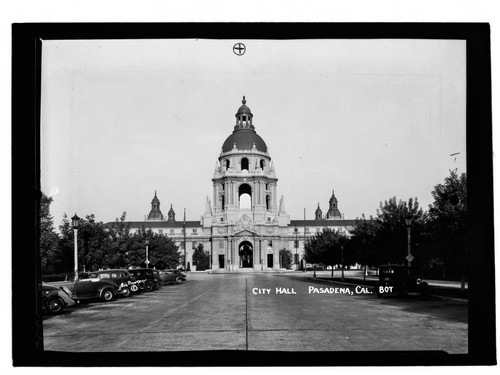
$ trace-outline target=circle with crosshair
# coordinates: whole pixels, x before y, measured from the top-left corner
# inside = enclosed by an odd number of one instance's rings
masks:
[[[246,50],[246,46],[242,43],[238,43],[233,46],[233,51],[236,55],[241,56],[245,53]]]

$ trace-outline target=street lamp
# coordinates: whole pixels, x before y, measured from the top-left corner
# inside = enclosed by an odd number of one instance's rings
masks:
[[[341,280],[344,281],[344,260],[343,245],[341,245],[341,257],[342,269]]]
[[[298,229],[296,226],[294,230],[295,232],[295,262],[294,262],[296,266],[295,269],[296,271],[298,268]]]
[[[71,218],[72,220],[72,224],[74,231],[74,281],[76,282],[78,279],[78,255],[77,242],[77,238],[78,228],[80,223],[80,219],[76,214]]]
[[[149,266],[148,251],[149,240],[147,239],[145,240],[146,252],[146,258],[145,262],[146,264],[146,268],[150,267]]]
[[[411,267],[411,263],[414,258],[411,254],[411,228],[413,220],[413,218],[412,216],[408,216],[405,220],[406,225],[407,229],[408,241],[408,254],[406,258],[406,259],[408,262],[408,267]]]

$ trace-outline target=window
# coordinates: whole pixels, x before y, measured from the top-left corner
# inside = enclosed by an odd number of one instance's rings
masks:
[[[226,170],[229,169],[230,164],[230,160],[228,159],[226,159],[225,162],[225,166]],[[224,191],[224,186],[223,189]]]
[[[299,262],[299,254],[294,254],[294,264],[298,264]]]
[[[220,221],[223,222],[223,218],[221,216]]]
[[[159,234],[163,234],[163,230],[161,228],[159,231]]]
[[[174,229],[170,229],[170,234],[174,234]]]
[[[269,240],[268,242],[268,246],[271,247],[272,247],[272,240]]]
[[[321,231],[320,228],[316,228],[316,232],[319,233]]]
[[[260,165],[261,169],[264,169],[265,164],[264,160],[261,159],[260,161]]]
[[[196,247],[196,242],[192,242],[192,248],[195,249]]]
[[[192,231],[193,234],[197,234],[197,230],[195,227]]]
[[[247,158],[242,158],[241,163],[241,168],[242,172],[244,170],[248,170],[249,168],[249,162]]]
[[[309,232],[309,228],[307,226],[305,229],[306,234],[307,233]]]
[[[219,243],[219,249],[223,249],[224,247],[224,241],[220,240]]]
[[[101,273],[100,275],[99,273],[99,278],[102,279],[108,279],[110,278],[110,274],[106,273]]]

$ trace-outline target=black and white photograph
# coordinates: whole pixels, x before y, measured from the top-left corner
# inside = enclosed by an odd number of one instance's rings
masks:
[[[300,354],[302,366],[317,354],[373,356],[388,353],[464,359],[470,352],[471,327],[469,282],[476,269],[471,240],[470,187],[479,182],[470,156],[478,142],[471,140],[468,45],[465,37],[360,37],[343,33],[338,37],[232,37],[139,37],[39,38],[39,100],[39,223],[37,260],[37,309],[40,337],[37,349],[49,356],[104,353],[128,355],[164,353],[168,359],[200,353],[224,367],[225,353],[264,353],[266,357]],[[477,252],[489,254],[487,237]]]

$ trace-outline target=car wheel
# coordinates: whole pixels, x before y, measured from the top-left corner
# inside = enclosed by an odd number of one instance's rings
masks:
[[[147,292],[149,292],[153,291],[154,287],[154,284],[151,282],[146,282],[144,286],[144,290]]]
[[[136,284],[132,284],[134,285],[131,285],[130,290],[133,292],[138,292],[139,288]]]
[[[176,278],[176,283],[178,284],[182,284],[184,282],[183,278],[179,276],[179,277]]]
[[[102,291],[101,295],[101,299],[106,302],[111,301],[113,299],[114,295],[113,291],[110,289],[106,289]]]
[[[131,293],[131,290],[127,287],[123,287],[121,291],[121,295],[124,297],[129,297]]]
[[[48,301],[48,310],[53,314],[58,314],[62,312],[64,308],[64,303],[61,299],[57,298],[51,299],[53,300]]]

